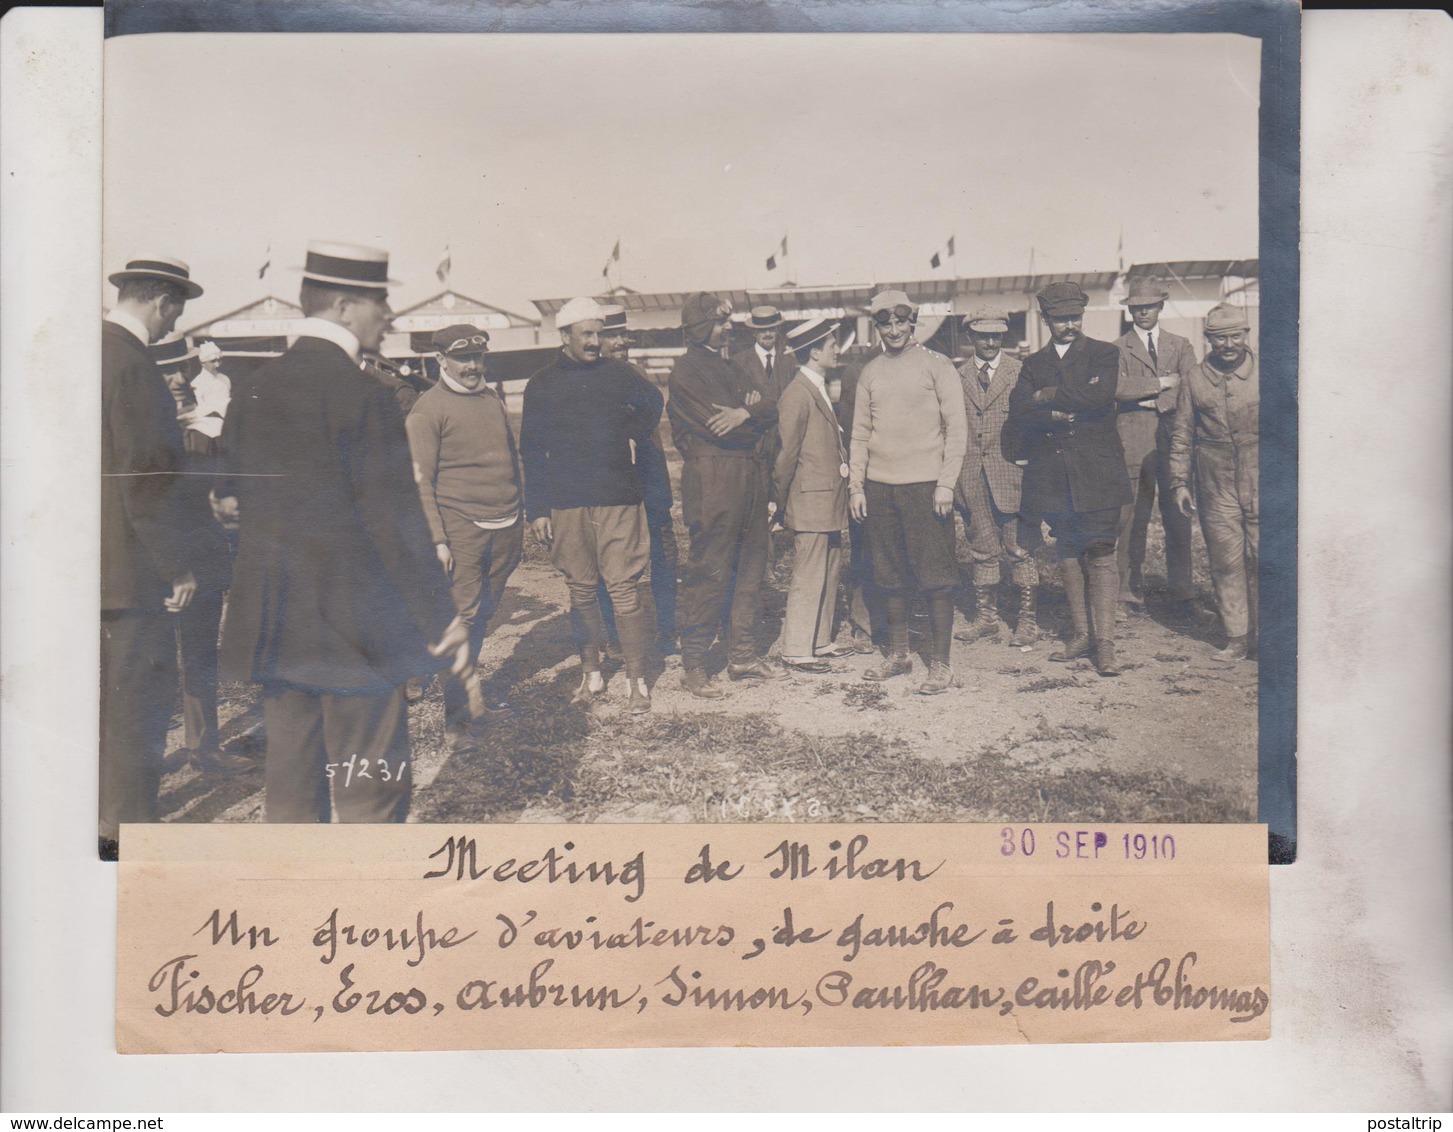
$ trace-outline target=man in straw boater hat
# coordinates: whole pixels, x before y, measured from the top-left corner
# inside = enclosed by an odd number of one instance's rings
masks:
[[[777,411],[780,446],[774,465],[773,493],[778,509],[794,538],[795,558],[782,630],[781,661],[790,668],[811,673],[828,673],[827,659],[855,651],[833,647],[833,629],[842,551],[842,532],[848,524],[848,450],[826,388],[826,375],[837,365],[839,322],[817,317],[797,326],[786,337],[799,366],[798,374],[777,399]]]
[[[300,293],[303,315],[296,340],[285,353],[237,382],[221,438],[227,485],[218,489],[218,512],[238,515],[240,538],[221,656],[223,678],[261,684],[266,729],[265,816],[271,822],[343,821],[377,823],[405,821],[413,788],[404,686],[410,678],[435,671],[446,656],[458,675],[468,667],[468,631],[456,612],[421,506],[401,414],[390,392],[362,368],[362,353],[377,350],[390,321],[387,252],[349,244],[313,242],[308,246]]]
[[[699,698],[714,699],[725,694],[706,673],[707,654],[725,617],[729,677],[735,680],[776,680],[788,674],[758,655],[755,638],[768,546],[768,477],[761,450],[762,437],[775,421],[775,408],[739,369],[734,369],[721,355],[732,313],[731,302],[699,291],[687,297],[681,316],[688,348],[675,362],[669,381],[668,411],[675,443],[684,460],[681,482],[682,511],[691,542],[679,606],[684,688]]]
[[[673,501],[669,472],[658,426],[644,444],[636,447],[636,467],[641,480],[650,546],[650,582],[657,624],[656,647],[662,657],[676,653],[676,607],[679,554],[671,512]],[[630,364],[646,384],[651,383],[629,360],[631,336],[624,307],[607,304],[601,335],[601,354],[605,358]],[[615,635],[614,611],[607,588],[603,581],[597,590],[609,634]]]
[[[1016,463],[1018,434],[1008,426],[1010,395],[1018,379],[1020,361],[1002,352],[1002,341],[1009,328],[1007,312],[987,306],[970,312],[962,322],[974,352],[960,367],[967,422],[967,449],[955,497],[964,521],[971,560],[971,582],[976,604],[974,620],[955,637],[964,642],[1000,638],[1002,626],[997,611],[997,596],[1001,578],[1001,562],[1009,567],[1010,581],[1018,597],[1018,618],[1010,644],[1021,647],[1034,644],[1039,638],[1036,611],[1038,568],[1032,552],[1040,543],[1037,520],[1020,521],[1023,469]]]
[[[108,278],[118,289],[118,299],[104,320],[102,337],[101,660],[99,846],[102,859],[117,859],[120,822],[155,822],[166,734],[177,687],[176,640],[172,616],[188,607],[196,591],[187,536],[189,519],[181,483],[183,444],[175,400],[146,347],[171,333],[187,301],[203,294],[182,261],[164,257],[134,260]]]
[[[917,309],[904,291],[884,290],[870,300],[870,312],[884,350],[864,366],[856,390],[850,460],[850,511],[865,527],[874,580],[884,595],[889,642],[886,660],[865,672],[864,679],[880,681],[910,672],[908,607],[915,588],[928,604],[930,638],[928,673],[917,690],[924,695],[942,694],[955,684],[950,663],[954,613],[953,592],[958,580],[953,521],[954,490],[958,483],[966,449],[966,419],[960,378],[949,359],[919,344],[914,337]]]
[[[1259,370],[1257,358],[1249,348],[1249,327],[1245,309],[1222,303],[1206,314],[1204,331],[1208,346],[1206,358],[1181,383],[1169,457],[1171,491],[1179,511],[1188,516],[1199,507],[1200,521],[1207,546],[1213,585],[1228,641],[1219,655],[1232,661],[1256,656],[1259,552]],[[1190,487],[1193,460],[1196,477],[1196,493],[1194,501]]]
[[[1036,296],[1052,340],[1025,360],[1010,400],[1011,425],[1021,430],[1027,465],[1022,482],[1022,510],[1047,520],[1061,564],[1072,630],[1071,638],[1048,658],[1059,663],[1090,656],[1100,676],[1120,675],[1113,642],[1120,580],[1115,555],[1121,507],[1132,499],[1115,417],[1115,396],[1120,351],[1112,344],[1083,336],[1083,312],[1089,298],[1077,283],[1066,281],[1048,284]]]
[[[1143,604],[1142,575],[1151,511],[1158,501],[1165,534],[1165,556],[1169,596],[1179,617],[1193,618],[1192,547],[1190,519],[1174,505],[1169,481],[1168,456],[1180,385],[1198,364],[1190,341],[1161,328],[1158,322],[1169,294],[1160,278],[1141,277],[1131,280],[1124,300],[1134,325],[1115,343],[1121,350],[1117,386],[1117,423],[1135,501],[1122,510],[1117,553],[1121,603],[1134,606]]]
[[[218,710],[218,641],[225,594],[231,582],[231,535],[215,520],[209,500],[216,469],[215,442],[193,427],[202,418],[221,424],[221,417],[204,416],[191,384],[190,361],[199,355],[182,339],[156,343],[149,349],[177,404],[178,421],[183,427],[183,475],[178,484],[189,557],[197,587],[190,603],[176,615],[175,624],[179,660],[184,746],[189,765],[198,771],[230,773],[254,768],[254,760],[221,751]]]
[[[610,592],[624,655],[629,692],[627,710],[634,715],[651,711],[651,702],[646,678],[652,633],[648,613],[640,601],[638,587],[649,562],[649,547],[642,486],[633,454],[647,445],[659,422],[663,396],[626,362],[602,357],[600,342],[605,313],[593,298],[575,298],[566,303],[555,316],[563,346],[555,362],[530,378],[525,390],[520,447],[524,465],[526,513],[535,535],[550,547],[551,560],[566,580],[582,664],[582,679],[571,701],[588,705],[606,691],[600,661],[607,637],[598,599],[598,584],[603,580]]]
[[[431,338],[441,369],[438,383],[418,397],[405,422],[420,498],[437,558],[449,576],[455,607],[468,632],[470,662],[476,662],[492,618],[523,555],[522,471],[502,394],[486,382],[489,333],[462,322],[436,331]],[[456,750],[470,745],[471,704],[467,684],[455,675],[444,678],[445,732],[448,743]],[[502,710],[502,702],[486,703],[481,692],[475,706]]]

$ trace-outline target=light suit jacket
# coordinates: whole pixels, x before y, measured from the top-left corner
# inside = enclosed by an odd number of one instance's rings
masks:
[[[843,473],[848,457],[841,429],[831,408],[806,375],[799,372],[778,399],[778,424],[781,446],[775,460],[773,497],[779,508],[785,508],[785,523],[790,530],[806,532],[839,532],[848,524],[848,479]]]

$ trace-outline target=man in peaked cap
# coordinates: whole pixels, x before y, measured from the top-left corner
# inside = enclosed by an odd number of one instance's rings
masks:
[[[1158,499],[1165,535],[1165,553],[1169,595],[1182,617],[1194,615],[1190,521],[1173,503],[1168,474],[1168,455],[1180,384],[1197,365],[1191,342],[1158,326],[1168,293],[1160,279],[1141,277],[1131,280],[1125,302],[1134,325],[1116,343],[1121,352],[1116,394],[1118,410],[1117,423],[1135,501],[1122,510],[1117,552],[1121,603],[1141,605],[1142,571],[1151,512]]]
[[[1259,548],[1259,370],[1257,358],[1249,348],[1249,326],[1244,309],[1222,303],[1207,313],[1204,331],[1208,347],[1206,358],[1181,382],[1169,457],[1169,477],[1175,505],[1188,517],[1198,506],[1217,600],[1228,641],[1220,656],[1234,661],[1256,655]],[[1196,474],[1196,501],[1189,488],[1193,460]]]
[[[1121,674],[1113,645],[1119,581],[1115,555],[1120,509],[1132,499],[1115,418],[1115,394],[1120,352],[1114,345],[1085,337],[1081,328],[1088,297],[1076,282],[1053,282],[1039,292],[1038,303],[1052,340],[1025,360],[1010,400],[1011,425],[1020,430],[1027,464],[1023,480],[1021,506],[1027,513],[1044,516],[1057,543],[1072,627],[1071,638],[1048,659],[1062,663],[1090,655],[1102,677]]]
[[[676,612],[679,554],[671,511],[673,499],[668,466],[658,426],[645,443],[636,449],[636,466],[642,485],[650,545],[650,582],[657,624],[656,650],[664,657],[676,652]],[[629,360],[631,337],[624,308],[617,305],[603,306],[605,314],[601,336],[601,355],[608,359],[629,364],[649,387],[651,382]],[[609,633],[615,633],[614,609],[604,582],[597,588],[602,611]]]
[[[996,609],[1002,562],[1009,567],[1010,580],[1018,596],[1018,619],[1011,643],[1018,648],[1038,641],[1036,610],[1038,571],[1032,549],[1039,544],[1037,522],[1021,523],[1020,507],[1023,470],[1016,462],[1017,432],[1008,427],[1009,398],[1020,374],[1020,360],[1002,353],[1002,341],[1009,328],[1007,312],[987,306],[968,313],[963,324],[975,352],[960,367],[967,422],[966,454],[955,495],[967,531],[976,609],[975,619],[955,639],[968,642],[1000,638],[1002,628]]]
[[[177,686],[176,643],[173,618],[191,603],[198,585],[191,569],[186,502],[182,490],[183,444],[176,403],[146,346],[170,334],[187,301],[203,294],[182,261],[164,257],[134,260],[108,278],[118,289],[118,299],[102,325],[102,490],[100,777],[99,849],[103,859],[116,859],[121,822],[155,822],[166,734]]]
[[[307,823],[330,820],[378,823],[405,821],[412,787],[405,687],[408,679],[433,672],[447,656],[457,676],[468,668],[468,631],[457,614],[420,502],[401,413],[390,392],[362,368],[363,353],[378,350],[389,323],[387,252],[349,244],[310,243],[299,298],[304,316],[296,340],[283,355],[238,381],[224,426],[221,446],[228,479],[218,490],[218,510],[240,516],[240,538],[221,657],[223,678],[260,684],[266,725],[265,816],[269,822]]]
[[[864,366],[856,388],[850,456],[850,513],[865,525],[874,580],[884,595],[889,643],[885,662],[863,673],[865,679],[880,681],[911,671],[908,631],[909,598],[915,588],[927,599],[931,642],[928,674],[917,691],[926,695],[942,694],[955,684],[950,663],[954,611],[953,590],[958,581],[953,522],[954,489],[958,483],[966,449],[966,419],[960,378],[949,359],[917,343],[913,334],[918,311],[904,292],[889,289],[870,299],[870,312],[884,350]]]
[[[643,490],[634,455],[645,447],[659,424],[663,396],[626,362],[602,357],[600,341],[606,314],[593,298],[576,298],[565,304],[555,317],[563,345],[556,361],[530,378],[525,391],[521,439],[527,516],[537,537],[550,546],[552,561],[566,579],[582,663],[582,679],[572,701],[588,705],[606,690],[600,664],[606,633],[597,595],[602,580],[610,592],[623,651],[629,691],[627,711],[639,715],[651,710],[646,668],[652,635],[647,611],[640,601],[638,587],[650,559]]]
[[[761,450],[762,437],[775,421],[775,408],[739,369],[732,368],[720,354],[731,319],[731,303],[701,291],[688,296],[681,315],[688,349],[676,360],[669,381],[668,411],[676,445],[684,459],[681,483],[682,510],[691,541],[680,602],[683,687],[699,698],[720,698],[723,694],[706,673],[706,655],[727,612],[728,676],[737,680],[773,680],[787,674],[758,655],[754,639],[767,554],[768,478]]]
[[[489,333],[467,324],[456,324],[435,332],[431,339],[440,364],[440,381],[417,399],[405,422],[419,495],[437,559],[449,576],[455,608],[468,632],[470,662],[476,662],[492,617],[523,554],[522,472],[502,395],[486,382]],[[466,682],[452,675],[444,681],[446,739],[455,750],[469,745],[470,703]]]
[[[842,532],[848,523],[848,450],[826,388],[826,379],[837,363],[839,322],[818,317],[796,327],[786,338],[800,369],[778,399],[777,412],[780,446],[774,465],[773,496],[788,530],[792,531],[796,552],[782,632],[781,659],[790,668],[813,673],[829,672],[827,659],[853,651],[835,649],[832,642],[841,553]]]

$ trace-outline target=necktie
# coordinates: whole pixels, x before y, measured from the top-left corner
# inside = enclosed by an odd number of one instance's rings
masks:
[[[764,367],[767,373],[770,374],[773,368],[774,354],[771,350],[766,353]]]
[[[991,382],[991,372],[989,362],[982,362],[979,368],[979,380],[982,387],[987,389]]]
[[[1147,334],[1147,343],[1150,356],[1153,365],[1158,373],[1158,359],[1154,336],[1153,334]]]

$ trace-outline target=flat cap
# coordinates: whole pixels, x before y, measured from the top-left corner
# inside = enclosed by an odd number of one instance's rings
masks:
[[[1208,334],[1250,329],[1245,310],[1238,306],[1222,303],[1210,309],[1205,318],[1204,333]]]
[[[1042,314],[1048,317],[1065,317],[1081,314],[1088,303],[1089,297],[1078,284],[1070,281],[1051,282],[1039,292],[1037,298]]]
[[[489,334],[469,324],[453,324],[432,334],[432,344],[438,353],[451,357],[463,357],[488,352]]]
[[[871,298],[869,306],[869,313],[874,314],[882,310],[892,310],[898,307],[906,307],[916,313],[917,307],[903,290],[891,289],[879,292]]]
[[[563,329],[581,322],[592,321],[604,322],[605,312],[601,306],[594,298],[578,297],[568,301],[556,315],[555,321],[557,329]]]
[[[976,308],[963,317],[963,325],[967,330],[985,333],[1007,333],[1009,329],[1007,312],[995,307],[985,306]]]
[[[1151,306],[1169,299],[1169,293],[1164,284],[1159,278],[1146,276],[1130,280],[1127,297],[1122,300],[1122,304],[1128,306]]]

